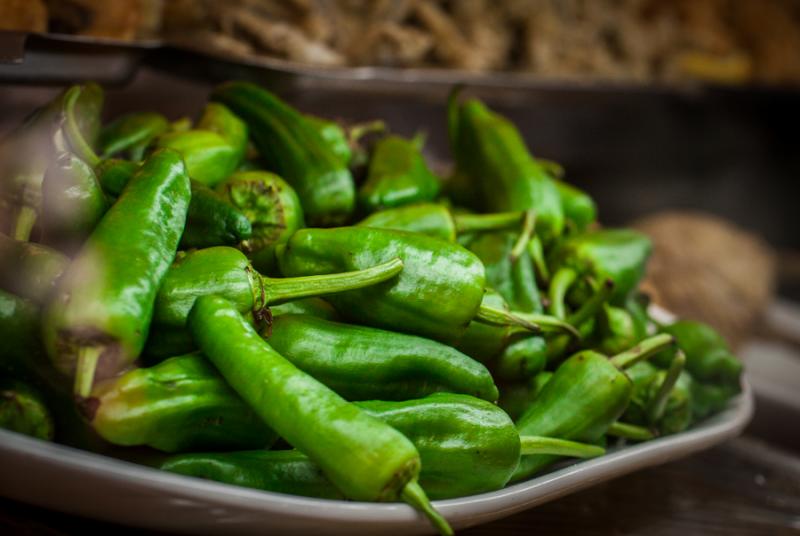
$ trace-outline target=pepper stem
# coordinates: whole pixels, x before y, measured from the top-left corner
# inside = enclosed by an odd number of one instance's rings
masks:
[[[473,320],[481,323],[498,326],[518,326],[530,332],[537,333],[541,333],[541,328],[522,317],[510,312],[481,304],[475,317]]]
[[[275,305],[300,298],[319,296],[368,287],[388,280],[400,273],[404,267],[401,259],[396,258],[387,262],[365,269],[341,273],[287,278],[271,278],[260,275],[265,297],[263,305]]]
[[[93,168],[99,164],[100,160],[98,156],[86,141],[77,124],[75,116],[75,105],[83,89],[78,86],[74,86],[69,90],[65,96],[65,129],[67,138],[71,147],[77,156],[83,160]]]
[[[407,483],[401,492],[402,499],[414,508],[423,513],[429,520],[435,529],[443,536],[453,536],[454,532],[452,528],[444,517],[433,507],[423,489],[415,479]]]
[[[37,212],[30,206],[22,205],[19,209],[16,218],[13,234],[13,238],[20,241],[28,241],[37,218]]]
[[[527,321],[539,327],[544,332],[566,332],[576,338],[580,339],[580,333],[575,326],[567,321],[557,318],[553,316],[535,313],[529,313],[513,312],[512,314],[516,317]]]
[[[516,262],[525,250],[533,235],[535,229],[536,215],[536,211],[532,209],[525,211],[522,226],[520,234],[510,253],[510,259],[512,263]]]
[[[93,346],[79,347],[74,387],[74,393],[82,398],[86,398],[90,395],[99,358],[103,350],[103,347]]]
[[[545,454],[583,458],[589,458],[605,455],[605,449],[599,446],[578,442],[548,437],[520,435],[521,451],[521,455]]]
[[[619,370],[624,370],[643,360],[647,359],[660,352],[674,345],[675,341],[674,337],[668,334],[660,334],[643,340],[633,347],[610,358],[610,360]]]
[[[647,410],[648,420],[651,425],[659,421],[664,415],[669,397],[677,381],[685,366],[686,357],[683,351],[678,350],[675,355],[665,376],[655,396],[648,405]]]
[[[453,215],[453,219],[457,233],[461,234],[469,232],[474,232],[500,230],[513,228],[519,225],[523,213],[518,211],[516,212],[503,212],[487,214],[459,214]]]
[[[646,441],[654,439],[656,436],[652,431],[644,427],[616,421],[607,429],[607,434],[613,436],[636,441]]]
[[[575,281],[578,275],[576,271],[571,268],[563,267],[556,272],[550,284],[548,296],[549,300],[549,311],[552,315],[562,319],[566,318],[565,296],[570,287]]]
[[[531,258],[539,279],[544,284],[548,284],[550,277],[548,266],[545,260],[544,249],[540,238],[535,234],[528,243],[527,246],[527,250]]]
[[[608,300],[613,292],[614,286],[614,282],[610,279],[606,279],[603,283],[581,307],[567,317],[567,322],[573,326],[578,327],[590,318],[594,317]]]

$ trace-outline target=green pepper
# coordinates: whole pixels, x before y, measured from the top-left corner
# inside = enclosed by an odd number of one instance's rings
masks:
[[[720,384],[704,383],[693,379],[690,383],[689,389],[691,397],[691,406],[692,416],[694,420],[699,420],[716,413],[726,408],[731,398],[737,395],[741,392],[741,386],[732,384]]]
[[[533,403],[517,421],[517,427],[521,435],[536,435],[595,443],[604,436],[609,426],[619,418],[627,407],[633,391],[633,384],[624,371],[638,362],[674,345],[674,340],[670,335],[660,334],[643,341],[631,349],[610,358],[588,349],[575,354],[560,365],[535,399]],[[522,460],[512,479],[516,481],[526,478],[558,459],[553,456],[530,456]]]
[[[0,381],[0,428],[31,436],[40,439],[51,441],[55,435],[53,418],[41,394],[29,385],[22,382],[5,379]]]
[[[269,92],[254,84],[243,82],[229,82],[215,89],[211,98],[226,105],[248,123],[253,143],[271,168],[289,183],[297,192],[306,216],[312,225],[331,225],[343,223],[353,211],[355,202],[355,186],[350,172],[312,124],[304,116]]]
[[[493,214],[455,214],[445,206],[432,203],[420,203],[375,212],[354,225],[364,227],[401,230],[420,233],[451,242],[456,242],[457,235],[466,233],[519,227],[524,214],[520,212],[513,212]]]
[[[500,394],[498,404],[509,416],[513,420],[517,420],[533,402],[540,392],[543,387],[552,377],[553,373],[552,371],[543,370],[522,382],[515,382],[502,384],[499,386]]]
[[[193,180],[191,184],[192,195],[188,211],[186,226],[180,242],[180,248],[195,248],[222,245],[237,245],[251,237],[253,232],[249,217],[218,194],[201,183]],[[138,165],[132,162],[112,159],[102,162],[98,167],[98,177],[101,185],[108,195],[119,196],[138,169]]]
[[[143,159],[147,147],[159,136],[168,130],[169,124],[167,120],[163,115],[153,112],[133,112],[116,119],[102,128],[98,139],[99,153],[103,159],[122,154],[137,162]]]
[[[297,195],[292,187],[277,175],[263,171],[250,171],[236,173],[218,185],[215,190],[229,203],[244,214],[252,225],[252,236],[241,245],[257,270],[273,275],[276,271],[277,263],[274,251],[276,246],[286,242],[295,231],[305,226],[303,210]]]
[[[369,213],[419,202],[429,202],[435,199],[439,193],[440,187],[438,178],[429,170],[421,151],[423,138],[419,137],[409,140],[393,134],[381,139],[376,145],[370,160],[366,181],[360,188],[358,194],[358,202],[362,212]]]
[[[403,270],[403,263],[395,258],[381,264],[349,272],[316,276],[292,278],[271,278],[261,275],[253,269],[245,255],[237,249],[220,246],[190,252],[177,260],[167,272],[158,291],[153,314],[153,323],[165,326],[184,327],[188,314],[198,296],[216,294],[221,295],[234,303],[240,312],[253,311],[259,318],[268,314],[268,306],[299,298],[324,295],[375,285],[393,278]]]
[[[420,482],[432,499],[443,499],[472,495],[501,489],[509,479],[522,454],[559,451],[566,454],[567,447],[573,448],[575,454],[586,456],[602,454],[602,449],[539,438],[520,438],[508,416],[494,404],[465,395],[437,393],[421,399],[398,402],[376,401],[361,402],[356,405],[400,431],[417,446],[422,463]],[[252,451],[220,454],[215,453],[178,455],[165,461],[160,468],[185,475],[195,476],[258,489],[316,497],[344,498],[309,459],[296,451]]]
[[[204,296],[197,299],[189,317],[189,328],[200,348],[231,386],[278,434],[320,466],[324,473],[345,496],[354,500],[391,501],[401,498],[424,513],[442,534],[452,534],[452,530],[444,519],[433,508],[417,481],[420,468],[420,456],[413,444],[400,432],[346,401],[319,382],[298,369],[269,346],[243,318],[230,302],[215,296]]]
[[[327,298],[343,316],[366,325],[420,335],[446,342],[453,342],[459,338],[473,319],[502,324],[521,324],[530,328],[530,324],[498,310],[482,305],[485,283],[484,269],[479,259],[460,246],[420,234],[400,231],[357,227],[343,227],[332,229],[300,229],[277,252],[281,272],[288,277],[324,274],[367,267],[399,257],[405,266],[396,278],[372,287],[338,294]]]
[[[194,353],[170,358],[152,367],[132,370],[119,377],[100,382],[92,391],[90,398],[81,405],[87,418],[96,432],[104,439],[115,445],[128,446],[144,445],[166,452],[175,452],[200,449],[220,450],[250,448],[268,448],[278,438],[223,380],[213,366],[201,356]]]
[[[631,295],[643,277],[652,246],[650,241],[645,235],[630,229],[602,229],[570,237],[558,244],[549,257],[550,268],[554,273],[550,288],[551,312],[559,317],[557,310],[564,307],[565,296],[570,292],[573,303],[581,303],[591,291],[591,281],[611,279],[616,287],[610,301],[614,305],[622,305]]]
[[[731,352],[723,337],[709,325],[700,322],[688,320],[680,320],[672,324],[662,327],[661,331],[675,337],[679,347],[686,355],[686,369],[697,382],[732,387],[734,394],[739,392],[743,365]],[[656,357],[654,363],[659,366],[668,366],[672,359],[670,354],[666,353]]]
[[[159,137],[155,147],[162,148],[168,148],[181,154],[185,162],[190,177],[196,181],[211,187],[222,181],[234,171],[238,165],[234,148],[218,133],[207,130],[191,130],[184,132],[167,133]]]
[[[350,325],[303,315],[283,315],[274,319],[267,340],[274,349],[300,369],[317,379],[348,400],[404,400],[421,397],[439,391],[468,394],[493,402],[497,399],[498,393],[489,371],[482,365],[447,345],[420,337],[390,332],[374,328]]]
[[[335,309],[327,302],[320,298],[311,297],[292,301],[270,307],[270,311],[274,318],[282,315],[295,314],[310,315],[322,319],[332,321],[339,321],[339,316]]]
[[[202,115],[197,124],[197,129],[211,131],[218,134],[232,147],[236,164],[233,168],[235,170],[244,159],[248,146],[248,129],[246,123],[236,116],[232,111],[222,104],[214,102],[210,102],[205,107]]]
[[[661,435],[677,433],[687,429],[692,421],[691,375],[683,371],[683,360],[678,360],[669,373],[647,362],[638,363],[626,371],[633,384],[633,388],[631,400],[622,417],[625,422],[656,428]]]
[[[60,253],[46,246],[34,243],[18,241],[0,233],[0,288],[14,293],[23,298],[29,299],[37,303],[42,303],[46,297],[53,289],[57,281],[69,264],[69,259]]]
[[[450,143],[456,166],[456,176],[462,178],[454,183],[454,188],[471,189],[476,192],[470,196],[481,201],[476,208],[492,211],[534,210],[536,214],[537,233],[547,243],[561,235],[564,227],[564,214],[556,184],[530,154],[519,132],[511,122],[498,114],[492,112],[479,101],[471,99],[459,104],[456,92],[451,96],[448,106],[448,116]]]
[[[329,147],[331,151],[339,160],[344,166],[349,166],[353,153],[344,128],[338,122],[312,115],[307,114],[303,116],[309,124],[317,131],[322,139]]]
[[[108,208],[109,204],[94,172],[90,166],[72,153],[64,151],[58,153],[53,163],[48,169],[43,182],[42,191],[42,222],[44,236],[49,243],[80,245],[91,232]]]
[[[600,352],[610,355],[618,353],[634,345],[647,336],[647,325],[642,322],[642,317],[632,312],[626,307],[616,307],[608,304],[604,304],[602,312],[598,317],[597,335],[600,339],[594,347]],[[629,302],[634,300],[629,298]]]
[[[567,225],[571,228],[573,232],[582,233],[592,224],[596,222],[597,218],[597,208],[595,202],[587,193],[571,184],[559,180],[555,182],[561,201],[563,211]]]
[[[252,237],[252,225],[246,215],[233,206],[212,190],[199,183],[192,181],[192,196],[188,211],[186,227],[181,239],[180,245],[181,249],[198,248],[225,245],[236,245]]]
[[[29,382],[32,378],[33,358],[40,353],[38,311],[37,307],[31,302],[13,294],[0,290],[0,338],[3,342],[4,349],[0,354],[0,373],[16,376]]]
[[[99,380],[112,376],[132,363],[141,351],[146,340],[158,288],[174,257],[185,223],[190,197],[190,186],[185,167],[178,153],[166,150],[154,153],[145,163],[95,229],[77,257],[59,281],[53,298],[44,312],[43,335],[48,354],[57,368],[64,373],[75,376],[77,394],[87,396],[96,375]]]

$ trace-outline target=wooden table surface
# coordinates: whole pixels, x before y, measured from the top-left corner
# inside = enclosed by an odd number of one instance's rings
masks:
[[[461,536],[570,534],[575,535],[731,535],[767,535],[800,534],[800,455],[779,450],[757,439],[746,436],[688,458],[638,472],[501,520],[460,532]],[[142,534],[163,534],[102,523],[48,511],[9,501],[0,501],[0,534],[73,536],[97,533],[130,536]]]

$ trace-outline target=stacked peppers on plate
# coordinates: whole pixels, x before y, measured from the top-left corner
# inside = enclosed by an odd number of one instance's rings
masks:
[[[646,297],[637,290],[652,246],[646,237],[632,230],[601,228],[592,198],[563,181],[560,165],[532,157],[514,125],[476,100],[450,99],[447,117],[455,169],[444,181],[427,167],[420,137],[408,139],[387,132],[381,122],[349,127],[301,113],[258,85],[235,81],[218,87],[195,124],[189,118],[173,122],[151,111],[132,113],[102,126],[103,89],[91,84],[71,87],[32,115],[0,144],[2,227],[0,237],[0,425],[15,431],[105,453],[120,454],[127,446],[153,449],[148,461],[167,471],[280,493],[364,501],[405,501],[423,513],[443,535],[452,530],[429,501],[487,492],[536,474],[561,458],[602,456],[609,442],[642,441],[681,431],[720,410],[739,392],[742,367],[713,328],[686,320],[663,326],[648,317]]]

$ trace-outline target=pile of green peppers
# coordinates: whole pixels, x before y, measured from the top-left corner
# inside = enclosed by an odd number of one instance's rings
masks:
[[[455,171],[446,181],[430,171],[423,154],[423,137],[408,139],[381,128],[345,125],[301,113],[266,89],[247,82],[229,82],[215,89],[199,118],[173,121],[154,111],[135,112],[102,125],[103,89],[93,84],[72,86],[36,112],[0,143],[0,205],[0,427],[98,452],[136,447],[162,453],[147,459],[166,471],[274,492],[341,500],[404,501],[423,513],[443,535],[453,531],[429,501],[489,492],[541,472],[559,459],[601,456],[609,436],[633,443],[680,432],[724,408],[741,390],[742,366],[712,327],[688,319],[662,326],[648,317],[647,298],[638,290],[652,247],[636,230],[601,228],[592,197],[564,181],[561,166],[532,156],[515,125],[477,100],[450,96],[447,118]],[[366,179],[357,185],[355,167],[366,169]]]

